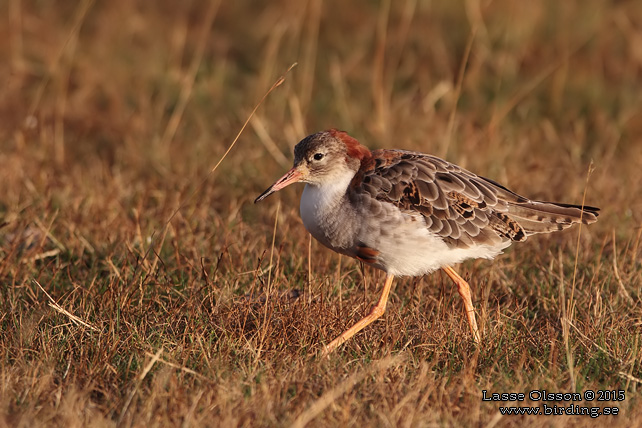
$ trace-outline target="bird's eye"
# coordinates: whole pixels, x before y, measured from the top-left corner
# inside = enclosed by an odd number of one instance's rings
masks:
[[[323,153],[317,153],[313,156],[314,160],[319,161],[322,159],[323,159],[324,155]]]

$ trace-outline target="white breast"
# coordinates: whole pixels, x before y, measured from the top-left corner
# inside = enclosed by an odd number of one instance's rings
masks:
[[[326,246],[336,251],[344,254],[353,255],[349,249],[355,245],[355,237],[358,232],[355,213],[346,196],[346,190],[352,178],[353,173],[338,176],[336,180],[320,185],[306,184],[300,201],[300,214],[305,227],[316,239]]]

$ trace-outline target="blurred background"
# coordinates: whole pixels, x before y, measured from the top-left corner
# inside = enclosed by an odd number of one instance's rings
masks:
[[[255,104],[290,64],[298,63],[282,86],[268,97],[217,176],[217,182],[244,192],[264,188],[263,170],[270,179],[291,163],[291,147],[307,134],[331,127],[347,130],[371,148],[408,148],[446,157],[478,172],[509,183],[534,197],[578,199],[589,162],[594,159],[597,171],[588,193],[618,195],[604,189],[640,187],[613,177],[614,171],[638,166],[642,117],[640,111],[640,71],[642,64],[641,10],[634,1],[546,2],[522,4],[506,1],[433,2],[429,1],[376,2],[372,1],[188,2],[47,2],[8,0],[0,29],[3,91],[0,98],[4,204],[15,205],[28,198],[19,170],[42,192],[46,183],[74,176],[77,188],[110,173],[130,184],[175,173],[186,181],[201,179],[226,149]]]

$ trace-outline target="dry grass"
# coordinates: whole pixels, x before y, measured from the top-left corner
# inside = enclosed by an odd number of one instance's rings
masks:
[[[633,1],[544,2],[338,2],[334,1],[228,2],[46,2],[7,0],[0,24],[0,225],[0,425],[15,426],[305,426],[523,426],[642,426],[641,378],[642,194],[642,3]],[[383,276],[310,242],[298,216],[298,189],[290,189],[258,206],[251,200],[289,166],[292,145],[308,133],[331,127],[344,128],[371,147],[396,147],[436,153],[535,198],[580,203],[586,188],[586,202],[604,209],[597,225],[527,241],[491,263],[477,260],[460,266],[460,272],[471,280],[485,338],[479,350],[471,344],[460,300],[448,279],[440,274],[398,281],[386,315],[325,361],[313,357],[316,351],[369,309]],[[533,389],[564,392],[610,389],[625,391],[625,401],[574,404],[619,407],[619,416],[501,416],[498,403],[482,402],[482,391],[529,393]],[[221,166],[209,176],[257,101],[293,61],[300,64],[268,98]],[[596,169],[586,184],[590,161]]]

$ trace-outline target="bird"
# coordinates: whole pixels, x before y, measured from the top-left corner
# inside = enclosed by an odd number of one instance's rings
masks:
[[[306,136],[294,148],[294,165],[289,171],[256,198],[255,203],[293,183],[305,183],[300,202],[300,216],[307,231],[318,241],[333,251],[353,258],[385,272],[386,276],[380,298],[368,314],[324,347],[321,354],[328,355],[363,329],[384,314],[394,278],[423,276],[441,268],[455,284],[463,301],[467,320],[474,343],[481,343],[469,284],[451,267],[468,259],[493,259],[514,242],[523,242],[531,235],[563,230],[577,223],[590,224],[597,221],[599,208],[589,206],[531,200],[516,193],[495,181],[475,174],[461,167],[433,155],[412,151],[389,149],[370,150],[344,131],[331,129]]]

